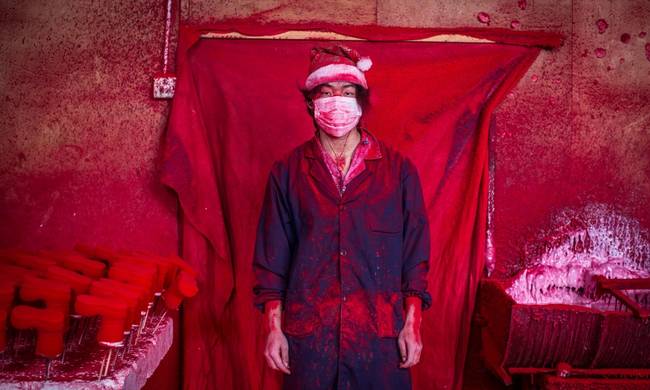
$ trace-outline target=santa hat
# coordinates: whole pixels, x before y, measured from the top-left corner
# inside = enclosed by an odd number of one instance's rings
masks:
[[[327,47],[314,47],[311,51],[311,60],[309,70],[309,74],[305,82],[305,89],[310,90],[321,84],[334,81],[346,81],[368,88],[364,72],[370,69],[372,62],[369,57],[361,57],[357,51],[340,44]]]

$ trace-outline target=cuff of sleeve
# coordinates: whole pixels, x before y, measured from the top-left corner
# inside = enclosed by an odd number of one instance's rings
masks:
[[[272,300],[283,300],[284,293],[281,291],[277,291],[269,291],[256,293],[253,302],[254,306],[264,314],[265,303]]]
[[[432,299],[430,294],[426,291],[411,290],[407,290],[402,292],[404,297],[411,296],[415,296],[420,298],[422,302],[422,310],[425,310],[431,307],[432,303]]]

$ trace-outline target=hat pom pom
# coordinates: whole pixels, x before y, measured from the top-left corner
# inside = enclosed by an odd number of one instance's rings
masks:
[[[362,57],[356,64],[357,68],[364,72],[370,69],[373,63],[369,57]]]

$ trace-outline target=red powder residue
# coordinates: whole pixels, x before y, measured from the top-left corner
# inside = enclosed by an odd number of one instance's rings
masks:
[[[531,80],[534,82],[537,82],[539,78],[538,75],[535,74],[531,76]]]
[[[597,58],[601,58],[605,57],[607,53],[606,49],[602,48],[596,48],[594,51],[594,53]]]
[[[622,64],[626,61],[625,60],[624,58],[620,58],[619,61],[620,64]]]
[[[621,42],[626,44],[629,43],[629,42],[631,38],[630,34],[626,33],[623,33],[620,38]]]
[[[484,12],[479,12],[477,16],[477,20],[482,23],[489,25],[490,23],[490,16],[488,13]]]
[[[512,20],[510,25],[512,29],[518,29],[520,26],[521,25],[519,21],[517,20]]]
[[[641,31],[638,35],[639,38],[644,38],[646,36],[646,32],[645,31]]]
[[[645,52],[647,60],[650,61],[650,43],[646,43],[645,48]]]
[[[525,0],[518,0],[517,5],[518,3],[518,7],[522,10],[525,10],[527,6],[527,1]]]
[[[604,19],[600,19],[596,21],[596,25],[598,29],[599,34],[603,34],[607,29],[608,28],[608,24]]]

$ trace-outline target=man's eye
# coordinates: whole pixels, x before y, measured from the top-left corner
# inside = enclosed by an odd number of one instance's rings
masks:
[[[325,91],[320,93],[324,96],[331,96],[331,92],[327,91]]]
[[[353,92],[345,92],[344,95],[350,97],[354,97],[355,95],[355,93]]]

